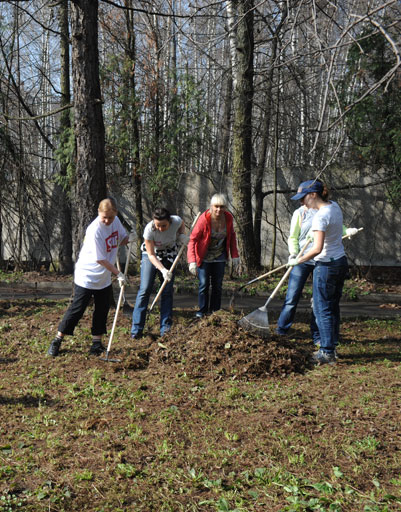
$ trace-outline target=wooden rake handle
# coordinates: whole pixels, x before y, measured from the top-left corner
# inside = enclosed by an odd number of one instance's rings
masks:
[[[124,292],[125,284],[123,284],[120,289],[120,291],[118,301],[116,308],[115,316],[113,322],[109,340],[107,350],[107,356],[110,351],[111,344],[114,334],[115,329],[117,322],[118,315],[121,305],[122,299],[124,295]],[[128,251],[125,266],[124,273],[125,277],[127,274],[130,258],[132,246],[132,242],[128,244]]]
[[[253,283],[271,275],[276,272],[283,269],[287,266],[287,264],[283,264],[278,267],[275,268],[262,275],[261,275],[242,285],[237,291],[238,292],[242,290],[245,287]]]
[[[282,285],[289,275],[293,268],[292,266],[288,268],[288,269],[268,299],[263,307],[265,309],[274,297],[275,297]],[[307,241],[307,242],[298,254],[297,258],[301,257],[305,250],[309,245],[311,241]],[[350,238],[355,235],[344,235],[341,239]],[[359,228],[357,232],[354,234],[356,234],[362,230],[363,230],[363,228]]]
[[[267,308],[268,305],[271,301],[276,295],[284,282],[287,278],[291,272],[293,268],[294,267],[290,266],[285,273],[272,293],[267,300],[264,306],[263,305],[263,309]],[[299,258],[303,254],[310,243],[310,241],[307,241],[306,243],[299,253],[298,252],[297,258]]]
[[[156,303],[165,287],[169,281],[165,279],[162,284],[149,309],[149,311],[151,311]],[[171,272],[173,271],[179,260],[183,252],[186,247],[184,243],[180,249],[172,265],[169,270]],[[201,212],[198,212],[192,224],[190,230],[190,234],[201,214]]]

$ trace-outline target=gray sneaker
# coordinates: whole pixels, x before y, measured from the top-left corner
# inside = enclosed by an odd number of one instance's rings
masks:
[[[314,352],[312,356],[312,359],[315,364],[320,364],[318,365],[325,364],[335,364],[337,358],[335,353],[328,353],[321,351],[323,350],[319,350],[315,352]]]

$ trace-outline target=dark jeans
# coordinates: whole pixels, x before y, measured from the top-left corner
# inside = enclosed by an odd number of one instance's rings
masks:
[[[203,262],[201,266],[197,270],[199,281],[198,298],[199,312],[203,314],[216,311],[221,308],[222,286],[225,268],[225,261],[219,262]],[[211,285],[210,302],[209,299],[209,289]]]
[[[150,261],[147,253],[142,253],[141,266],[141,274],[140,287],[137,294],[133,315],[131,331],[131,335],[141,334],[145,325],[147,309],[149,300],[153,287],[156,275],[157,273],[161,278],[161,282],[163,282],[162,275]],[[161,295],[160,310],[160,334],[162,335],[170,330],[172,323],[173,297],[174,285],[174,272],[173,277],[166,285]],[[173,263],[166,259],[161,259],[165,268],[169,269]]]
[[[303,288],[307,279],[313,272],[315,268],[313,264],[301,263],[301,264],[294,266],[290,274],[286,296],[278,321],[277,333],[283,335],[287,333],[294,320],[296,309],[302,293]],[[312,314],[310,324],[313,342],[316,344],[320,342],[320,338],[318,329],[313,311]]]
[[[94,309],[92,319],[92,324],[91,331],[92,335],[97,336],[107,333],[106,323],[111,301],[112,287],[111,285],[100,290],[94,290],[81,287],[75,284],[74,287],[74,296],[73,301],[64,315],[58,327],[58,331],[66,335],[72,335],[76,326],[83,315],[87,307],[92,296],[94,297]]]
[[[348,274],[348,264],[347,259],[344,255],[342,258],[329,262],[316,262],[315,269],[313,275],[313,307],[320,335],[320,347],[323,352],[329,353],[333,353],[339,338],[340,312],[340,308],[339,304],[342,294],[344,282]]]

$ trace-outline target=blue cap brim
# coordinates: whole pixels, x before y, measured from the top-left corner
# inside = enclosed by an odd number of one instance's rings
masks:
[[[306,196],[309,192],[302,192],[300,193],[299,193],[291,197],[291,200],[299,200]]]

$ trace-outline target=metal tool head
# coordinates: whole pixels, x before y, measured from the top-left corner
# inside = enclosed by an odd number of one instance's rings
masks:
[[[106,351],[106,355],[103,357],[98,358],[103,361],[110,362],[121,362],[121,359],[110,358],[109,355],[109,351]]]
[[[258,308],[241,319],[238,323],[241,327],[248,331],[255,333],[263,337],[267,337],[270,336],[270,331],[268,317],[267,308]]]

